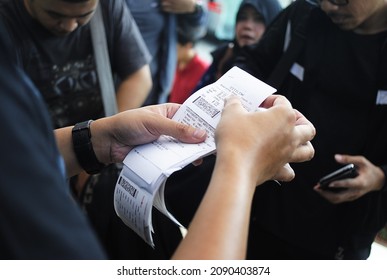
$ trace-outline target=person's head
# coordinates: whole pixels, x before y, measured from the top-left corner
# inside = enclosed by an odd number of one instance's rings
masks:
[[[194,46],[195,44],[195,39],[191,38],[180,29],[178,29],[177,34],[177,58],[179,62],[186,61],[190,60],[195,54]]]
[[[24,0],[25,6],[30,15],[49,31],[55,35],[60,36],[64,36],[72,32],[79,27],[88,23],[91,19],[97,7],[99,0]]]
[[[387,2],[384,0],[318,0],[321,8],[331,19],[338,27],[344,30],[349,30],[362,32],[362,30],[366,32],[370,30],[387,28],[386,23],[387,15]],[[380,28],[381,23],[385,25]]]
[[[236,40],[239,46],[249,45],[257,43],[260,39],[268,26],[274,18],[282,9],[278,1],[276,0],[245,0],[241,2],[238,10],[236,18],[235,33]]]

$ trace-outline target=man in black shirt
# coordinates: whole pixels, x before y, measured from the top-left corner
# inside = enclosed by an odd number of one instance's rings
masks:
[[[90,21],[94,15],[98,4],[100,4],[106,33],[109,57],[112,71],[118,81],[116,90],[117,104],[119,111],[136,108],[142,105],[147,96],[152,84],[149,67],[150,56],[136,25],[123,0],[56,0],[52,1],[44,0],[25,1],[21,0],[12,1],[8,0],[0,0],[0,13],[13,46],[13,56],[17,64],[24,70],[41,92],[48,106],[55,128],[74,124],[85,119],[96,119],[104,116],[104,111],[98,77],[96,70],[96,61],[91,40]]]
[[[91,19],[95,16],[96,8],[100,5],[106,36],[107,50],[111,66],[104,71],[112,71],[116,86],[116,103],[119,111],[136,108],[142,105],[152,86],[149,64],[151,58],[136,24],[123,0],[11,0],[0,0],[0,15],[7,32],[7,36],[13,46],[11,57],[27,74],[41,93],[50,113],[52,122],[55,128],[67,126],[89,119],[98,119],[105,115],[102,100],[101,88],[91,36]],[[99,236],[103,241],[113,239],[106,232],[114,234],[121,231],[124,236],[130,229],[122,225],[113,208],[113,195],[115,184],[120,170],[114,165],[110,165],[97,175],[90,176],[84,172],[71,179],[72,188],[81,205],[86,211]],[[112,222],[119,225],[118,229],[112,229]],[[137,255],[135,250],[131,250],[131,254]],[[118,255],[111,255],[113,259]]]
[[[257,190],[252,213],[249,252],[249,258],[280,259],[364,259],[369,256],[371,245],[377,233],[387,222],[387,194],[386,190],[387,158],[387,13],[387,3],[383,0],[323,0],[314,5],[307,1],[301,0],[293,2],[274,22],[258,45],[246,51],[246,56],[237,59],[237,63],[277,88],[280,93],[288,97],[296,109],[304,113],[316,126],[317,134],[313,143],[316,149],[316,157],[309,163],[293,165],[297,175],[294,181],[283,184],[281,188],[267,186]],[[355,164],[360,175],[356,178],[333,182],[331,188],[343,187],[347,189],[339,193],[321,189],[317,183],[320,178],[347,163]]]

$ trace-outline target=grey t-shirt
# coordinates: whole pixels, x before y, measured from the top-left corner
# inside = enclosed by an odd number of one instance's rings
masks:
[[[103,105],[98,80],[95,61],[91,39],[90,23],[78,28],[67,36],[59,37],[51,33],[46,29],[27,12],[22,0],[0,0],[0,12],[13,44],[17,62],[24,70],[41,92],[47,104],[55,127],[61,127],[74,124],[87,119],[95,119],[104,116]],[[101,0],[104,21],[111,64],[113,73],[118,80],[124,79],[150,61],[150,55],[138,30],[137,26],[124,2],[120,0]]]

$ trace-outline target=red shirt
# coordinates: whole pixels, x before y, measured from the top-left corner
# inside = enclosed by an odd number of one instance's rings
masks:
[[[209,66],[209,63],[202,59],[196,54],[193,58],[187,65],[184,69],[176,69],[176,71],[173,85],[172,90],[169,97],[169,102],[179,103],[181,104],[193,93],[192,91],[194,90],[202,76]]]

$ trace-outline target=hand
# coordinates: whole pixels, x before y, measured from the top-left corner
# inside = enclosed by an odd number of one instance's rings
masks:
[[[381,169],[362,156],[339,155],[338,153],[335,157],[336,161],[344,165],[347,164],[352,163],[356,165],[359,175],[355,178],[344,179],[332,182],[329,186],[332,188],[338,187],[346,189],[337,193],[329,191],[322,190],[318,184],[313,189],[333,204],[337,204],[356,200],[369,192],[381,190],[385,181],[384,173]]]
[[[308,141],[298,146],[292,158],[289,162],[301,162],[310,160],[314,155],[314,150],[312,145],[310,141]],[[287,164],[282,167],[277,174],[274,175],[273,180],[286,181],[284,182],[290,181],[294,178],[295,174],[288,162]],[[311,122],[306,119],[298,110],[294,109],[296,116],[296,125],[305,125],[309,126],[312,130],[313,135],[312,138],[314,137],[316,132],[314,127]],[[283,102],[288,103],[288,101],[282,99],[282,97],[278,99],[278,95],[270,95],[261,105],[260,107],[269,108],[276,104]]]
[[[193,13],[195,12],[195,8],[196,0],[161,0],[161,6],[163,11],[165,12],[178,14],[189,13]]]
[[[257,178],[256,184],[260,184],[267,180],[273,179],[290,180],[294,177],[294,171],[286,164],[289,162],[299,162],[309,160],[314,156],[314,150],[309,141],[315,136],[315,128],[304,116],[292,108],[289,101],[285,97],[274,95],[269,97],[262,105],[269,110],[252,113],[247,112],[242,106],[240,102],[237,98],[233,97],[227,100],[223,111],[221,119],[216,130],[215,136],[217,147],[217,161],[230,164],[234,163],[233,169],[241,170],[250,174],[252,178]]]
[[[94,121],[91,125],[93,146],[99,160],[105,163],[122,162],[129,152],[134,146],[154,141],[161,135],[169,135],[183,142],[190,143],[196,143],[203,142],[206,138],[206,132],[202,130],[171,120],[171,119],[180,106],[179,104],[166,103],[168,104],[155,105],[126,111],[110,117]]]

